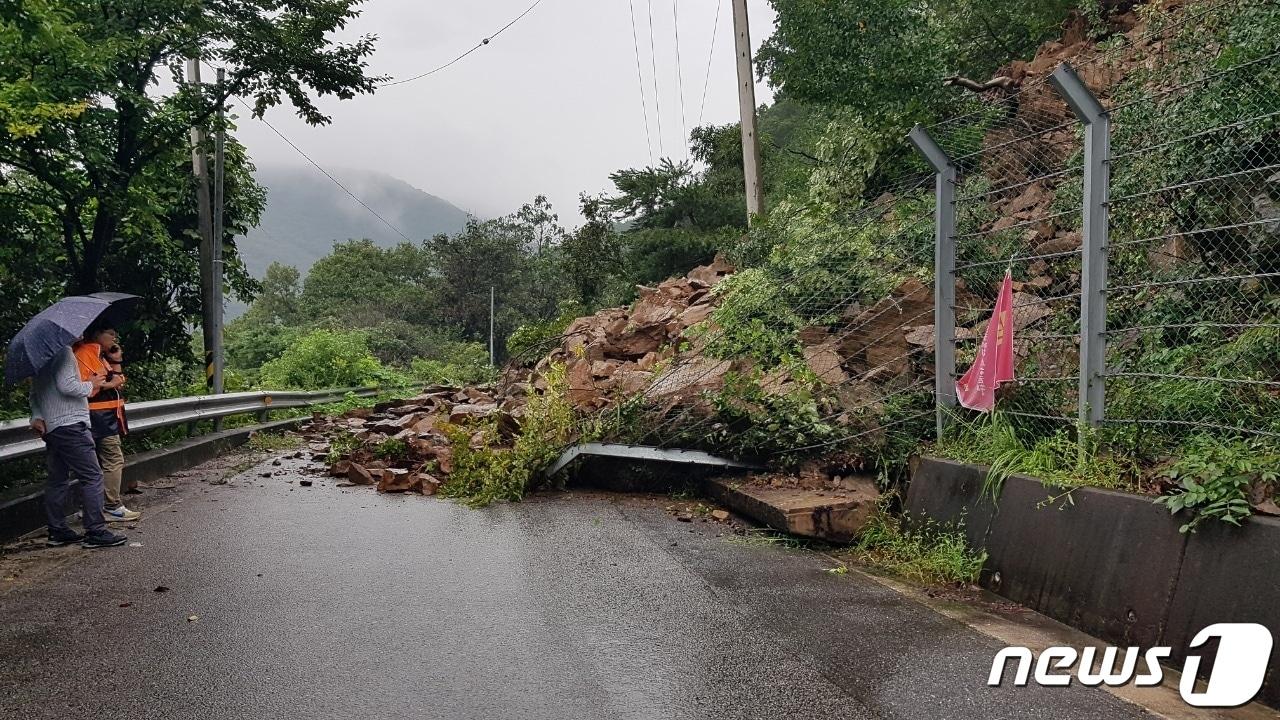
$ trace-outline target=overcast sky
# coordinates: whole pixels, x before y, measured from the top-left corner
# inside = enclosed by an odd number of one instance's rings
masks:
[[[485,218],[509,213],[541,192],[547,195],[567,225],[578,224],[577,194],[611,189],[606,175],[613,170],[650,164],[628,0],[547,0],[486,46],[441,73],[349,101],[326,100],[322,106],[334,122],[312,129],[283,107],[268,112],[267,119],[322,165],[374,170],[393,175]],[[684,130],[698,125],[717,8],[721,4],[702,123],[736,122],[737,110],[731,0],[633,0],[654,156],[685,157]],[[403,79],[450,61],[529,7],[533,0],[369,0],[346,35],[377,34],[377,49],[370,61],[370,73]],[[261,123],[242,117],[237,134],[259,164],[297,164],[306,162]],[[772,31],[775,16],[767,0],[749,0],[752,45],[756,48]],[[678,67],[683,67],[685,117],[682,124]],[[757,103],[771,100],[767,86],[757,82]],[[680,61],[677,66],[673,1],[678,17]],[[653,10],[653,57],[649,45],[649,7]],[[656,61],[658,91],[655,104],[653,65]]]

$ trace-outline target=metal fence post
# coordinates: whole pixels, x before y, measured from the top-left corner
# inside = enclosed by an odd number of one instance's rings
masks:
[[[1081,298],[1080,303],[1081,334],[1078,401],[1080,424],[1094,427],[1101,425],[1105,412],[1106,302],[1109,221],[1108,216],[1110,157],[1110,119],[1107,111],[1068,63],[1063,63],[1051,74],[1049,81],[1085,127],[1084,150]]]
[[[956,405],[955,375],[955,191],[957,172],[953,162],[922,126],[918,125],[910,131],[908,138],[936,172],[934,330],[936,430],[940,436],[944,428],[948,411]]]

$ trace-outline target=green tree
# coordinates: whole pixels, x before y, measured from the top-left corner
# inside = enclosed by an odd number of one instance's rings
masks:
[[[428,321],[434,314],[434,299],[437,283],[433,269],[433,257],[426,247],[405,242],[386,249],[366,239],[334,243],[332,253],[314,263],[303,284],[299,302],[303,316],[313,321],[327,319],[346,326],[369,327],[384,319],[401,319],[413,322]]]
[[[559,216],[553,212],[551,204],[545,195],[538,195],[533,201],[522,206],[514,215],[514,219],[527,230],[529,237],[528,243],[534,254],[541,255],[543,251],[559,244],[564,238],[566,233],[563,227],[559,225]]]
[[[1111,9],[1127,4],[1120,0],[1031,0],[1014,4],[998,0],[788,0],[770,0],[778,15],[776,31],[762,46],[758,56],[760,71],[778,91],[779,96],[808,103],[838,105],[856,110],[868,125],[902,127],[938,119],[943,101],[960,91],[943,87],[943,79],[952,75],[974,75],[983,81],[1008,61],[1031,56],[1040,43],[1057,33],[1064,20],[1082,8],[1099,20]]]
[[[300,272],[294,267],[273,262],[268,267],[261,282],[261,289],[250,312],[260,313],[273,322],[284,325],[296,324],[301,317],[301,299]]]
[[[301,321],[299,274],[296,268],[273,262],[268,268],[261,283],[262,289],[251,306],[243,315],[228,323],[226,331],[225,350],[229,367],[243,371],[257,370],[265,363],[280,356],[296,336]]]
[[[941,79],[945,74],[944,56],[931,23],[931,14],[918,0],[833,0],[825,3],[812,0],[770,0],[779,17],[775,33],[762,46],[758,56],[761,72],[788,97],[806,102],[846,105],[872,117],[915,115],[932,106],[941,93]]]
[[[369,350],[365,336],[358,332],[340,332],[322,329],[313,331],[299,338],[289,346],[281,356],[265,364],[261,370],[261,382],[264,386],[276,389],[296,388],[305,390],[375,384],[383,374],[382,366]]]
[[[184,323],[192,316],[196,273],[193,192],[189,162],[188,127],[210,123],[216,107],[229,97],[244,98],[255,116],[287,99],[301,117],[313,124],[328,122],[315,103],[314,96],[350,97],[373,90],[375,79],[365,75],[365,59],[372,51],[372,37],[336,44],[329,36],[355,17],[358,0],[233,0],[199,4],[184,0],[116,0],[104,3],[9,0],[0,5],[0,174],[1,207],[21,206],[17,219],[33,259],[52,256],[52,263],[19,272],[32,294],[49,295],[52,283],[76,294],[106,288],[141,291],[151,303],[140,323],[151,350],[183,352]],[[233,142],[228,161],[228,232],[224,242],[255,222],[263,200],[243,153]],[[227,68],[226,85],[195,87],[182,83],[182,60],[200,50],[206,62]],[[244,296],[255,288],[228,252],[231,288]],[[157,90],[167,78],[178,88],[166,93]]]
[[[565,238],[562,244],[564,272],[572,285],[578,304],[586,306],[596,305],[603,300],[613,277],[620,271],[622,260],[621,252],[622,246],[621,238],[605,211],[603,199],[582,194],[580,200],[582,213],[586,220],[584,224]]]
[[[458,329],[463,339],[487,341],[490,318],[490,287],[494,288],[496,297],[495,333],[497,338],[505,338],[525,321],[551,318],[556,315],[559,301],[572,291],[564,270],[561,231],[543,237],[556,237],[556,244],[544,245],[540,254],[530,239],[538,237],[550,214],[550,204],[542,205],[535,201],[533,213],[518,212],[506,217],[485,221],[472,220],[461,233],[454,236],[439,235],[428,242],[439,284],[438,323]]]

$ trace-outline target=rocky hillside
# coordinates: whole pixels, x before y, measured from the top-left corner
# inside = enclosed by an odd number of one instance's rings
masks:
[[[754,318],[721,313],[737,294],[752,291],[751,283],[724,283],[736,270],[720,256],[713,263],[651,287],[639,287],[639,299],[630,307],[605,309],[571,323],[556,346],[530,366],[512,366],[494,388],[435,388],[407,402],[315,424],[313,432],[351,435],[342,445],[317,445],[317,453],[344,455],[332,470],[357,484],[375,484],[385,491],[447,489],[458,470],[457,454],[467,453],[469,473],[478,462],[472,453],[521,457],[526,473],[534,466],[521,442],[534,427],[543,458],[584,437],[652,443],[654,428],[690,428],[689,447],[711,436],[754,435],[760,447],[820,447],[798,430],[822,426],[832,442],[868,434],[882,444],[866,455],[884,452],[883,437],[892,417],[912,419],[932,414],[933,289],[911,272],[885,271],[871,292],[844,296],[818,320],[794,329],[784,361],[763,362],[760,353],[727,350],[717,342],[727,317],[748,325]],[[1018,351],[1033,347],[1040,371],[1068,375],[1076,351],[1070,328],[1080,281],[1078,263],[1068,255],[1080,245],[1078,205],[1067,197],[1065,210],[1055,204],[1071,180],[1048,169],[1066,165],[1079,146],[1067,107],[1043,78],[1063,61],[1072,61],[1087,84],[1105,98],[1132,73],[1156,61],[1164,41],[1133,13],[1113,19],[1126,40],[1099,54],[1078,21],[1067,26],[1062,39],[1044,44],[1034,58],[1001,68],[997,76],[1008,79],[982,99],[1005,112],[1003,119],[986,126],[965,176],[1002,189],[988,194],[985,211],[969,232],[980,239],[969,250],[1008,259],[1010,248],[1023,255],[1063,255],[1066,259],[1039,259],[1020,267],[1015,288],[1015,330],[1025,339]],[[977,310],[958,314],[960,339],[980,338],[989,314],[992,281],[961,277],[956,304]],[[877,199],[867,216],[871,225],[893,225],[892,194]],[[866,468],[833,463],[816,485],[829,489],[844,474]],[[545,422],[550,405],[562,401],[577,419],[572,425]],[[812,402],[807,415],[784,419],[788,403],[797,397]],[[405,444],[406,452],[389,460],[379,449],[389,442]],[[921,403],[908,418],[900,397],[913,397]],[[739,377],[751,380],[749,389],[731,388]],[[909,453],[923,435],[906,436]],[[993,238],[1013,237],[1011,244],[996,247]],[[730,447],[730,443],[704,443],[711,449]],[[931,416],[919,421],[932,430]]]
[[[557,389],[574,408],[583,413],[598,411],[638,394],[664,399],[692,401],[701,390],[717,385],[729,364],[703,377],[704,364],[672,365],[676,341],[684,331],[707,318],[715,306],[714,287],[734,269],[718,257],[712,264],[696,268],[683,278],[667,280],[654,288],[642,288],[642,297],[630,308],[611,308],[573,322],[562,338],[562,342],[532,368],[510,367],[498,387],[468,388],[433,387],[408,400],[353,410],[338,419],[317,419],[309,426],[316,458],[332,459],[331,473],[357,485],[375,485],[384,492],[416,491],[433,495],[453,472],[459,432],[467,433],[467,445],[501,452],[510,451],[525,422],[530,397],[551,392],[549,374],[562,367],[567,384]],[[384,447],[397,448],[392,458],[378,449]],[[492,435],[480,425],[491,425]]]

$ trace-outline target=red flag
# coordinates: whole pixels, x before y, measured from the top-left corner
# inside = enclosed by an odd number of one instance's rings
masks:
[[[956,382],[957,397],[961,405],[966,408],[986,412],[993,410],[995,403],[995,392],[1000,384],[1014,380],[1013,327],[1013,298],[1011,274],[1006,272],[992,317],[987,326],[986,332],[974,363],[965,375]]]

